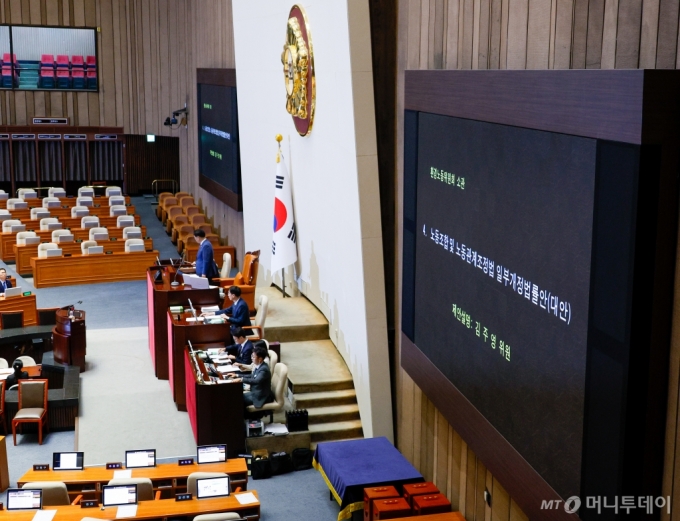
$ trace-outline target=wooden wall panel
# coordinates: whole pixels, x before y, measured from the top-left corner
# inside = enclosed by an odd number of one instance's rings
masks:
[[[680,0],[497,0],[399,0],[397,99],[396,179],[395,196],[397,203],[397,252],[401,251],[403,140],[403,71],[410,69],[483,69],[680,68]],[[396,378],[397,410],[395,427],[398,448],[425,476],[433,479],[469,520],[502,521],[527,519],[522,511],[461,438],[450,426],[398,364],[397,355]],[[674,328],[671,349],[663,496],[671,495],[673,503],[680,503],[680,245],[679,241],[674,314]],[[388,309],[398,326],[400,313],[401,258],[395,258],[395,281],[386,281],[386,288],[394,288],[395,309]],[[484,488],[488,489],[493,498],[491,509],[482,502]],[[680,519],[680,513],[670,516],[663,512],[662,519]]]

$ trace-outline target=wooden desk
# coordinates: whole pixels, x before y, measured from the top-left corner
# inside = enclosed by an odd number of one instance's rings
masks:
[[[38,244],[26,245],[18,245],[14,244],[13,249],[15,261],[15,271],[21,275],[32,275],[32,267],[30,263],[31,258],[39,256],[37,252],[38,248]],[[103,246],[104,251],[124,252],[125,248],[125,241],[122,239],[119,240],[98,241],[98,245]],[[82,251],[81,246],[82,243],[76,242],[62,243],[59,245],[64,254],[80,255]],[[145,239],[145,249],[149,251],[153,250],[153,239]]]
[[[144,280],[148,266],[153,264],[158,254],[157,250],[149,252],[138,252],[91,255],[82,255],[67,257],[31,258],[34,277],[34,284],[35,288],[70,285],[137,280]]]
[[[78,310],[74,311],[74,320],[70,319],[68,310],[61,309],[56,312],[56,324],[53,329],[54,347],[54,360],[59,363],[78,366],[81,372],[85,371],[86,341],[86,328],[85,319],[86,315],[85,311]]]
[[[6,262],[15,260],[15,253],[13,248],[16,244],[16,236],[17,232],[0,232],[0,258]],[[74,228],[70,230],[75,240],[89,240],[89,229],[85,228]],[[39,237],[41,242],[51,242],[52,235],[52,231],[35,229],[35,234]],[[122,228],[112,227],[107,229],[110,238],[115,238],[122,242],[123,232]],[[142,227],[142,234],[145,235],[145,227]],[[27,231],[31,230],[27,225]],[[39,222],[36,227],[39,228]]]
[[[248,478],[248,471],[245,459],[241,458],[230,458],[226,462],[180,466],[176,463],[160,464],[155,467],[131,469],[133,478],[142,477],[151,479],[155,490],[161,490],[163,496],[172,497],[177,493],[186,492],[187,478],[192,472],[222,472],[230,475],[230,482],[233,490],[239,487],[243,490],[247,490]],[[114,477],[114,470],[107,470],[104,465],[95,467],[87,467],[81,471],[37,471],[30,470],[20,477],[17,482],[19,487],[29,482],[41,481],[64,482],[67,486],[71,499],[82,493],[87,498],[101,499],[101,487],[107,484]]]
[[[257,521],[260,517],[260,502],[242,506],[237,499],[235,493],[227,497],[219,498],[183,501],[178,502],[173,499],[167,499],[144,501],[138,502],[136,515],[128,519],[137,520],[149,520],[154,519],[163,520],[186,516],[192,518],[197,515],[203,514],[227,512],[236,512]],[[44,510],[57,510],[54,521],[79,521],[85,516],[106,520],[116,520],[117,507],[108,507],[103,510],[96,508],[83,509],[78,505],[44,507]],[[8,511],[4,510],[0,512],[0,521],[32,521],[35,511],[31,510]]]
[[[72,207],[76,205],[76,197],[72,196],[70,197],[60,197],[59,200],[62,206]],[[42,207],[42,199],[44,199],[40,197],[35,199],[31,199],[27,200],[29,207],[35,207],[39,206]],[[108,197],[104,196],[95,196],[93,199],[93,204],[103,204],[108,203]],[[0,203],[0,209],[6,209],[7,205],[7,200],[2,200]],[[124,196],[126,204],[130,204],[130,196]]]
[[[230,331],[230,323],[218,324],[205,324],[201,322],[187,322],[187,318],[191,317],[192,313],[183,313],[178,320],[178,316],[167,312],[168,338],[169,381],[174,401],[178,410],[186,412],[186,393],[184,359],[184,350],[190,340],[194,344],[218,343],[222,346],[233,345],[233,340]],[[200,313],[199,309],[195,310]]]
[[[23,311],[24,315],[24,326],[32,326],[38,324],[36,305],[36,295],[34,294],[28,296],[0,297],[0,313],[5,312],[10,312]],[[16,280],[13,280],[15,287],[16,285]]]
[[[243,388],[241,383],[210,384],[207,372],[202,360],[194,358],[186,347],[184,353],[184,364],[186,387],[186,403],[190,421],[197,445],[227,443],[228,454],[239,454],[245,451]]]
[[[148,311],[149,345],[152,360],[157,378],[165,380],[169,379],[168,342],[168,336],[167,313],[170,306],[179,305],[188,307],[188,300],[191,299],[194,306],[215,305],[219,303],[219,289],[193,289],[183,286],[183,276],[179,274],[176,280],[180,283],[177,287],[170,285],[175,278],[176,270],[173,266],[164,265],[150,267],[147,272],[147,297]],[[159,281],[155,282],[155,275],[161,273]]]
[[[30,212],[31,208],[42,208],[42,203],[33,205],[30,203],[27,209],[20,209],[8,210],[13,219],[30,220]],[[50,213],[50,217],[65,218],[71,218],[71,207],[66,207],[62,205],[61,207],[47,209]],[[89,215],[104,216],[110,216],[110,207],[107,205],[89,207]],[[129,215],[135,215],[135,207],[130,205],[126,206],[128,216]]]

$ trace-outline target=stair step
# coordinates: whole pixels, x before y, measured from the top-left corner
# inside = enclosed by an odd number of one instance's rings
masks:
[[[359,420],[360,418],[358,404],[349,404],[347,405],[342,405],[310,408],[308,409],[309,417],[309,424],[314,424],[354,420]]]
[[[320,407],[342,405],[356,403],[356,391],[353,389],[343,390],[294,394],[295,407],[298,409],[308,409],[314,407]]]
[[[293,392],[297,394],[314,393],[327,391],[344,390],[353,389],[354,387],[353,381],[351,378],[344,380],[318,382],[296,383],[292,377],[290,380]]]
[[[359,420],[343,421],[319,424],[315,424],[309,425],[311,440],[316,442],[323,441],[343,439],[361,437],[363,433],[360,419]]]

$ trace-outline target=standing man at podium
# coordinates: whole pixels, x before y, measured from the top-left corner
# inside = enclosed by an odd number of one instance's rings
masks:
[[[196,270],[196,275],[206,278],[208,278],[209,284],[212,284],[212,278],[216,276],[218,272],[213,256],[213,249],[210,241],[206,240],[205,233],[202,229],[196,229],[193,234],[199,244],[196,260],[194,263]]]
[[[13,287],[11,281],[12,280],[7,279],[7,273],[5,268],[0,268],[0,294],[4,295],[6,291],[6,289],[11,288]]]

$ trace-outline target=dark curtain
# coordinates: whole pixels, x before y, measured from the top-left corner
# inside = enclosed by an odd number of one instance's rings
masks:
[[[92,165],[91,176],[92,181],[123,181],[123,143],[115,141],[102,141],[92,143],[91,154]]]
[[[87,180],[87,143],[84,141],[71,141],[65,143],[67,164],[66,169],[68,181],[80,181],[86,184]]]
[[[10,145],[9,141],[0,141],[0,182],[11,182],[10,154],[10,151],[9,147]]]
[[[45,182],[61,184],[62,178],[62,150],[60,141],[43,141],[39,143],[39,150],[40,166],[41,180]]]
[[[36,167],[35,152],[36,141],[13,141],[14,167],[15,181],[19,183],[26,182],[37,183]]]

